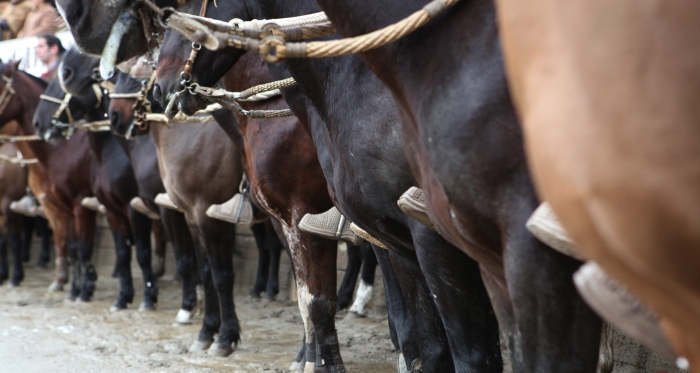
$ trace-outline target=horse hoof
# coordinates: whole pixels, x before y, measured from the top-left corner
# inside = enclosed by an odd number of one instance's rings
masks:
[[[195,352],[204,351],[208,349],[209,349],[213,342],[214,341],[206,341],[196,340],[190,347],[188,351],[191,352]]]
[[[151,303],[142,302],[139,307],[139,312],[155,311],[156,309],[156,307]]]
[[[192,321],[193,315],[191,311],[183,310],[185,309],[180,309],[177,314],[175,319],[176,323],[183,325],[187,325],[192,324]]]
[[[115,313],[113,312],[118,312],[126,309],[126,307],[120,307],[116,305],[112,305],[109,309],[110,312]]]
[[[295,361],[290,365],[289,370],[293,373],[299,373],[303,371],[304,365],[303,363],[298,361]]]
[[[53,281],[49,286],[48,288],[48,292],[52,293],[57,292],[64,291],[64,285],[61,283],[57,281]]]
[[[230,345],[224,344],[215,343],[210,347],[208,351],[208,355],[218,357],[226,357],[232,354],[234,350]]]
[[[345,317],[344,320],[353,320],[357,319],[364,318],[367,316],[353,311],[349,311]]]

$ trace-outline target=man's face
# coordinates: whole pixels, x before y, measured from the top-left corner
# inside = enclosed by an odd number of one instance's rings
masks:
[[[35,49],[35,53],[38,59],[42,61],[45,65],[49,64],[52,60],[53,56],[51,50],[47,44],[45,38],[38,38],[38,43]]]

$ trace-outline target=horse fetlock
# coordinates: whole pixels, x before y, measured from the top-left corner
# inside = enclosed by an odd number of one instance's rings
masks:
[[[195,352],[204,351],[209,349],[213,342],[213,338],[212,340],[202,340],[198,339],[189,347],[188,351],[191,352]]]
[[[212,345],[211,346],[208,351],[208,355],[212,356],[221,357],[225,357],[231,355],[234,351],[237,345],[225,342],[221,343],[217,341],[217,342]]]
[[[328,368],[321,370],[330,373],[342,373],[346,372],[342,358],[340,354],[339,344],[337,342],[337,338],[334,338],[335,342],[327,344],[317,344],[315,354],[315,361],[316,371],[320,370],[317,368]]]
[[[193,312],[188,310],[182,309],[180,309],[177,314],[175,319],[176,323],[183,325],[187,325],[192,324],[193,314]]]
[[[89,264],[85,266],[84,273],[86,279],[93,282],[98,280],[98,276],[97,271],[96,271],[94,266],[91,264]]]

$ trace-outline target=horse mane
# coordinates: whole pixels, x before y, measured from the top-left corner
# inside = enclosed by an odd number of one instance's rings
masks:
[[[43,88],[44,88],[45,90],[48,85],[48,83],[42,79],[26,72],[21,70],[17,70],[27,76],[32,80]]]

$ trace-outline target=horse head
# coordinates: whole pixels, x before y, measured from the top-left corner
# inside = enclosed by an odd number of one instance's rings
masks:
[[[137,110],[145,104],[153,102],[152,93],[152,88],[148,87],[149,78],[136,78],[126,73],[119,73],[117,82],[114,93],[118,96],[110,100],[109,115],[111,126],[114,132],[119,135],[131,137],[145,135],[149,133],[149,126],[138,126]],[[162,110],[156,102],[151,111],[159,112]]]
[[[142,2],[137,0],[57,0],[56,5],[65,20],[79,47],[84,51],[90,54],[103,57],[107,65],[110,66],[135,56],[145,54],[149,48],[144,28],[144,23],[152,22],[152,14]],[[161,7],[176,7],[184,5],[187,0],[153,0],[155,4]]]
[[[218,51],[211,51],[201,48],[196,54],[189,77],[184,72],[184,68],[195,45],[180,34],[169,29],[165,35],[158,60],[157,78],[154,87],[154,98],[160,102],[165,107],[174,99],[179,98],[178,109],[187,115],[191,115],[206,107],[208,103],[198,96],[190,94],[186,88],[193,84],[198,84],[204,86],[214,86],[223,77],[245,52],[244,50],[228,47]],[[195,14],[203,13],[209,18],[225,21],[235,18],[250,20],[255,16],[263,18],[261,14],[251,14],[249,10],[258,8],[256,1],[238,1],[218,2],[218,6],[212,2],[208,2],[206,9],[202,9],[203,0],[194,0],[179,10],[186,13]],[[176,92],[183,92],[179,96]]]
[[[88,108],[79,99],[64,91],[58,78],[54,78],[49,84],[41,98],[34,114],[33,123],[37,135],[47,141],[52,138],[63,136],[69,137],[73,132],[72,124],[84,117],[88,112]]]

